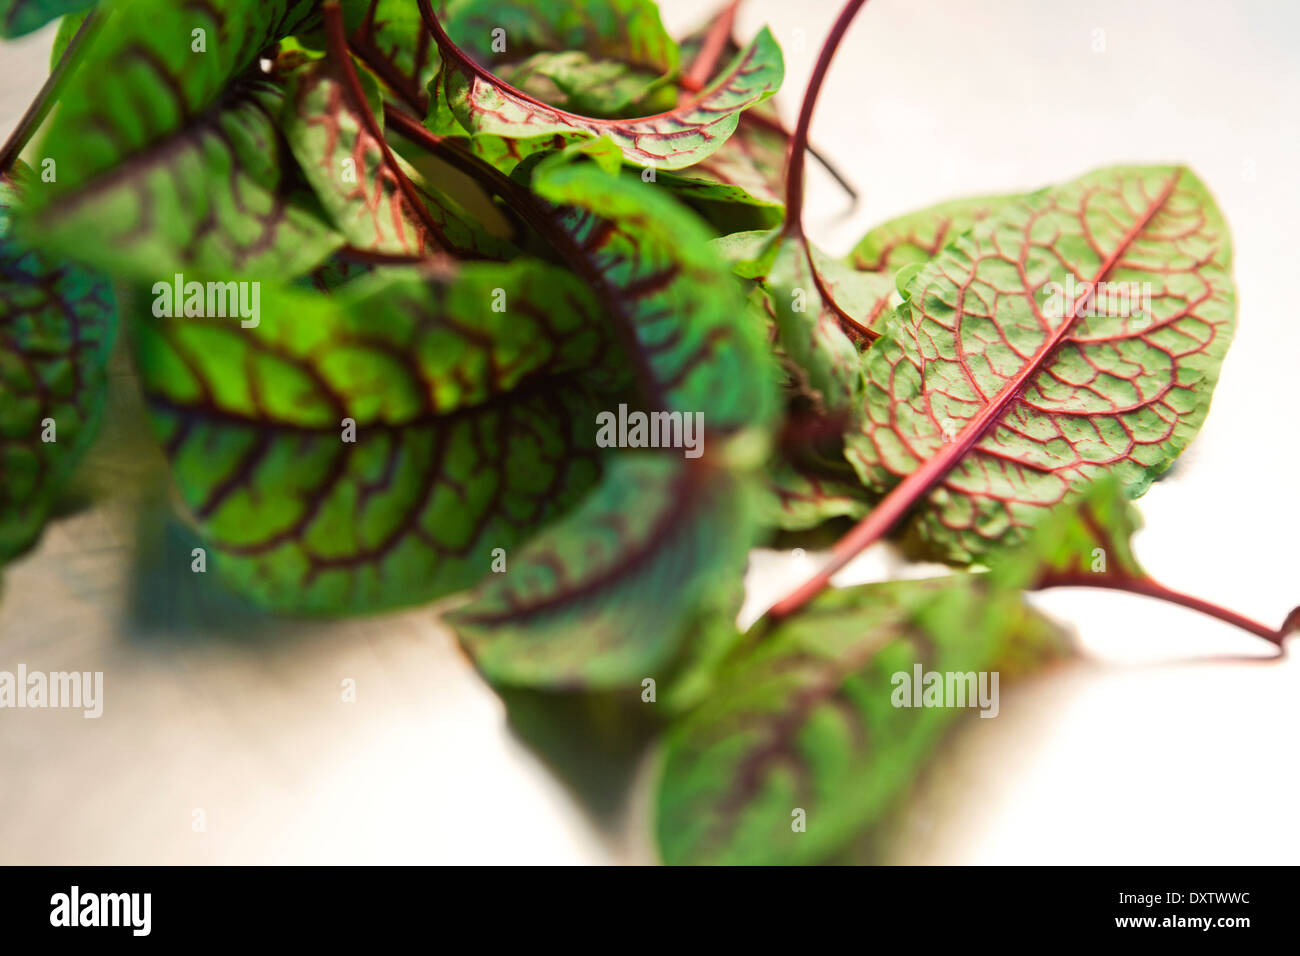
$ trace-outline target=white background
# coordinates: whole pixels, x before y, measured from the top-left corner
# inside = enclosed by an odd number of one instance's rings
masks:
[[[127,398],[119,398],[85,482],[116,492],[114,500],[56,521],[35,553],[5,569],[0,609],[0,669],[104,669],[106,716],[96,723],[68,713],[0,711],[0,862],[293,861],[608,862],[649,860],[641,799],[617,826],[598,828],[505,725],[503,708],[425,611],[285,629],[272,636],[193,640],[157,624],[144,638],[132,592],[144,514],[167,496]],[[1240,322],[1206,426],[1171,475],[1140,502],[1148,526],[1137,542],[1142,562],[1163,581],[1275,625],[1300,598],[1296,390],[1300,328],[1295,292],[1300,259],[1300,5],[1286,2],[989,2],[870,0],[837,56],[813,128],[813,139],[853,178],[864,198],[849,218],[840,191],[811,163],[810,234],[830,251],[844,253],[872,223],[957,195],[1031,189],[1118,162],[1187,162],[1217,196],[1233,231]],[[1043,594],[1035,602],[1076,632],[1081,656],[1003,694],[998,719],[965,721],[891,827],[888,858],[899,862],[1292,863],[1300,860],[1296,729],[1300,722],[1300,665],[1244,659],[1268,651],[1261,641],[1193,613],[1123,595],[1080,591]],[[743,39],[768,22],[786,51],[787,81],[779,103],[790,121],[836,3],[746,0],[737,23]],[[0,130],[9,130],[42,79],[51,31],[0,48]],[[756,602],[777,597],[800,572],[762,553],[751,577]],[[661,3],[670,30],[688,29],[706,11],[696,2]],[[872,554],[854,570],[859,579],[884,573],[888,556]],[[340,679],[358,681],[358,704],[339,704]],[[205,811],[207,830],[194,831],[194,809]]]

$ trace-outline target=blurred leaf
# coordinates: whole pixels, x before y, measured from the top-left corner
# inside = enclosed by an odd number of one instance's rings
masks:
[[[50,67],[52,71],[56,68],[65,51],[91,11],[87,10],[83,12],[68,14],[60,20],[50,53]],[[97,0],[88,0],[87,6],[92,6]]]
[[[0,562],[21,553],[36,539],[67,476],[94,436],[103,406],[106,386],[105,366],[116,328],[116,304],[106,279],[73,265],[61,263],[9,235],[10,213],[32,181],[31,172],[19,163],[12,177],[0,175]]]
[[[427,255],[425,223],[399,186],[399,175],[411,181],[436,231],[432,237],[437,245],[464,256],[509,258],[511,245],[487,233],[453,198],[420,182],[420,176],[409,164],[383,149],[383,109],[380,91],[372,78],[358,70],[357,77],[368,103],[356,104],[340,64],[328,57],[300,64],[286,76],[285,105],[281,121],[290,146],[303,171],[333,221],[351,245],[370,252],[417,256]]]
[[[746,305],[743,291],[710,247],[705,227],[654,186],[574,158],[581,149],[549,159],[534,168],[532,185],[543,198],[562,205],[549,213],[572,266],[587,279],[618,330],[648,412],[664,416],[696,416],[702,458],[684,458],[685,450],[616,454],[597,492],[566,520],[536,539],[503,577],[490,579],[471,605],[450,619],[483,671],[496,683],[607,687],[639,682],[672,656],[693,613],[744,568],[747,552],[757,539],[755,467],[765,450],[775,403],[771,373],[758,330],[735,321]]]
[[[990,560],[997,578],[1008,586],[1031,589],[1047,578],[1077,578],[1082,585],[1092,581],[1102,585],[1107,579],[1135,579],[1148,577],[1132,552],[1131,539],[1142,526],[1140,514],[1124,494],[1121,480],[1110,474],[1085,487],[1069,505],[1056,508],[1039,523],[1023,546],[992,556]]]
[[[489,571],[495,548],[510,550],[567,509],[596,481],[600,469],[592,440],[595,403],[576,371],[601,363],[609,348],[588,292],[566,273],[527,259],[505,265],[471,264],[451,276],[390,269],[347,283],[329,296],[268,287],[261,297],[261,322],[245,329],[236,318],[141,318],[135,350],[144,388],[159,433],[173,464],[176,483],[227,579],[266,607],[317,612],[361,611],[424,601],[470,586]]]
[[[0,37],[13,38],[35,31],[52,20],[66,14],[74,14],[94,6],[97,0],[0,0]]]
[[[618,328],[646,400],[657,409],[704,414],[704,426],[713,435],[756,426],[767,428],[776,411],[770,362],[759,330],[737,320],[746,310],[745,292],[709,244],[710,234],[700,221],[654,186],[629,175],[611,176],[588,162],[561,162],[567,157],[556,157],[538,166],[531,185],[542,198],[561,205],[554,213],[556,226],[567,236],[578,272],[588,280]]]
[[[802,466],[794,461],[780,460],[769,471],[767,487],[770,496],[764,513],[768,522],[784,530],[795,531],[812,528],[827,520],[838,517],[861,518],[870,511],[870,502],[865,490],[845,462],[845,473],[833,474]]]
[[[822,862],[839,852],[877,821],[906,787],[963,707],[897,707],[893,701],[902,689],[892,675],[916,671],[968,673],[989,670],[1010,645],[1060,648],[1060,636],[1012,592],[991,589],[988,582],[968,575],[924,581],[903,581],[825,592],[793,618],[745,638],[743,649],[720,674],[709,697],[670,732],[657,797],[656,833],[664,861],[671,864],[798,864]],[[806,813],[804,833],[794,828],[796,810]]]
[[[114,4],[111,23],[97,34],[61,97],[47,134],[34,154],[53,165],[27,199],[32,213],[23,224],[43,246],[112,272],[144,278],[175,272],[296,274],[313,266],[339,244],[313,197],[300,184],[298,173],[274,128],[283,95],[252,66],[261,52],[313,15],[316,5],[308,0],[269,0],[254,5],[218,0],[188,6],[153,0]]]
[[[471,604],[447,618],[482,671],[495,683],[568,688],[630,686],[655,675],[680,646],[686,620],[741,575],[756,534],[752,480],[700,461],[665,454],[623,453],[612,458],[599,488],[570,516],[532,541],[512,562],[506,574],[491,577]]]

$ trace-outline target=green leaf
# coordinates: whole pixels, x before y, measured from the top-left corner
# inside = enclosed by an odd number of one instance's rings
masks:
[[[1222,216],[1200,180],[1183,167],[1122,167],[1096,172],[1067,185],[1008,202],[915,273],[885,335],[865,356],[866,395],[846,438],[846,454],[869,490],[880,495],[899,485],[890,513],[913,512],[911,535],[944,560],[974,560],[994,547],[1018,541],[1044,512],[1105,472],[1116,473],[1130,497],[1137,497],[1172,463],[1203,422],[1236,319],[1229,236]]]
[[[734,133],[716,150],[704,159],[670,178],[660,178],[673,185],[680,197],[712,222],[723,235],[751,230],[772,228],[780,223],[784,212],[785,164],[789,135],[781,124],[779,113],[770,100],[744,111]],[[682,63],[693,64],[703,51],[713,31],[726,14],[720,11],[681,40]],[[731,60],[741,51],[738,45],[729,34],[717,53],[720,61]]]
[[[495,548],[511,549],[575,503],[598,478],[598,462],[592,440],[596,403],[576,372],[600,363],[610,347],[586,289],[561,270],[523,259],[507,264],[471,264],[453,276],[386,270],[349,282],[328,296],[268,287],[261,296],[261,322],[251,329],[232,318],[150,318],[142,306],[135,347],[143,386],[159,433],[173,464],[176,484],[226,578],[261,604],[282,610],[321,612],[358,611],[424,601],[470,586],[489,570]]]
[[[719,674],[707,700],[669,732],[658,790],[655,829],[663,860],[670,864],[800,864],[824,862],[844,850],[892,806],[965,706],[901,707],[905,686],[894,675],[936,672],[974,675],[998,667],[1010,650],[1023,662],[1026,645],[1041,657],[1059,653],[1063,641],[1047,622],[1024,605],[1014,591],[996,589],[977,577],[961,575],[925,581],[901,581],[825,592],[799,614],[758,635],[747,635],[741,650]],[[804,811],[805,830],[798,832],[794,825],[797,810]],[[991,674],[984,689],[993,690]]]
[[[735,130],[740,112],[770,97],[780,85],[784,69],[780,49],[766,27],[717,80],[688,103],[669,111],[641,118],[607,119],[583,116],[550,106],[505,83],[459,49],[439,26],[436,36],[443,57],[442,90],[457,121],[469,132],[530,140],[546,135],[609,136],[620,146],[626,159],[636,165],[673,170],[699,162],[715,150]]]
[[[50,68],[52,72],[62,59],[63,54],[91,11],[87,10],[83,12],[68,14],[60,20],[50,54]],[[89,5],[93,4],[96,0],[91,0]]]
[[[741,157],[749,147],[744,144],[752,138],[752,125],[743,121],[727,143],[703,162],[676,173],[660,172],[656,174],[657,181],[671,190],[676,198],[688,205],[717,229],[720,235],[773,228],[781,222],[784,212],[783,200],[768,190],[761,176],[746,168]]]
[[[710,234],[701,222],[655,186],[632,176],[612,177],[590,163],[546,162],[536,168],[531,185],[541,197],[562,206],[555,213],[557,226],[569,240],[571,263],[594,287],[598,298],[621,330],[624,347],[635,368],[646,400],[656,408],[704,414],[704,427],[713,435],[769,424],[777,408],[767,354],[759,330],[737,320],[746,307],[744,290],[709,244]]]
[[[648,0],[557,0],[543,4],[513,0],[460,0],[449,5],[444,22],[447,32],[473,61],[497,74],[504,81],[556,108],[597,116],[620,116],[633,105],[654,113],[673,106],[674,92],[667,81],[678,70],[678,47],[662,26],[656,5]]]
[[[11,38],[21,36],[36,30],[58,17],[68,14],[74,14],[94,6],[97,0],[0,0],[0,37]]]
[[[281,123],[295,157],[332,220],[351,245],[370,252],[398,255],[423,256],[440,247],[468,257],[508,258],[512,251],[509,244],[487,233],[453,198],[425,183],[412,166],[384,148],[382,96],[372,77],[358,70],[357,76],[367,103],[357,103],[340,65],[330,57],[301,64],[286,75],[285,103]],[[399,176],[411,181],[434,229],[431,237],[423,219],[400,187]]]
[[[495,682],[549,686],[608,686],[637,683],[673,655],[698,604],[743,568],[748,549],[758,538],[756,465],[764,457],[775,404],[773,378],[758,329],[736,321],[745,308],[745,293],[709,245],[707,229],[654,185],[614,175],[569,153],[546,160],[533,170],[533,187],[549,201],[562,204],[549,221],[571,264],[590,284],[618,330],[648,412],[692,419],[705,438],[698,459],[670,449],[657,456],[629,453],[616,456],[598,491],[565,522],[539,536],[504,577],[491,579],[472,604],[450,620],[484,672]]]
[[[283,92],[263,80],[236,83],[218,109],[206,111],[168,139],[124,161],[117,169],[73,191],[63,190],[63,160],[57,160],[58,182],[43,188],[22,225],[34,243],[121,276],[148,279],[179,272],[197,275],[296,275],[311,269],[342,244],[343,237],[332,228],[278,134],[276,119],[282,108]]]
[[[1002,195],[965,198],[946,202],[895,218],[870,230],[851,251],[848,258],[856,270],[893,275],[906,265],[926,263],[935,257],[950,243],[1008,203],[1023,198],[1017,195]]]
[[[793,373],[799,388],[821,414],[838,413],[861,404],[862,388],[861,360],[857,343],[865,330],[880,329],[894,288],[887,277],[855,271],[819,251],[799,235],[791,236],[778,229],[765,235],[748,233],[726,238],[717,248],[732,262],[735,273],[756,280],[767,295],[782,351],[794,364]],[[810,267],[809,254],[817,272]]]
[[[37,537],[66,477],[94,436],[105,397],[105,367],[116,327],[116,307],[109,284],[101,277],[69,264],[58,262],[9,236],[10,213],[19,200],[19,192],[30,187],[31,176],[24,167],[16,167],[19,175],[0,178],[0,562],[25,550]]]
[[[589,116],[609,118],[627,115],[637,116],[672,108],[675,99],[672,88],[663,77],[647,73],[622,62],[595,59],[583,50],[538,53],[511,68],[499,69],[499,74],[506,82],[552,106]]]
[[[108,28],[99,32],[65,90],[46,136],[34,154],[54,164],[28,199],[32,215],[24,225],[43,246],[105,269],[144,278],[171,271],[297,274],[318,263],[340,242],[301,180],[275,129],[282,94],[258,71],[246,72],[263,50],[314,14],[315,5],[307,0],[272,0],[254,5],[221,0],[183,6],[160,0],[115,4]]]
[[[1141,516],[1124,493],[1123,485],[1115,475],[1108,475],[1082,489],[1068,505],[1054,509],[1038,523],[1023,545],[991,556],[989,560],[994,574],[1005,586],[1026,589],[1036,588],[1048,582],[1059,583],[1074,581],[1081,586],[1110,586],[1114,582],[1144,579],[1148,577],[1132,551],[1132,538],[1142,527]]]
[[[893,290],[890,282],[881,276],[859,273],[823,254],[801,239],[778,235],[774,241],[778,245],[764,283],[773,301],[777,325],[783,350],[804,370],[816,406],[827,411],[836,412],[861,405],[862,390],[861,359],[857,342],[861,341],[860,328],[878,328]]]
[[[374,71],[411,106],[421,105],[425,98],[424,89],[436,73],[440,64],[436,49],[424,25],[416,3],[411,0],[344,0],[343,11],[350,44]]]
[[[783,459],[774,463],[769,470],[767,488],[770,494],[764,513],[768,523],[787,531],[800,531],[812,528],[830,519],[839,517],[862,518],[871,508],[865,491],[852,473],[840,474],[808,467],[798,462]]]
[[[495,683],[567,688],[633,685],[657,674],[680,646],[686,621],[742,574],[749,548],[756,542],[753,481],[705,462],[664,454],[621,454],[613,458],[597,491],[564,521],[541,535],[510,562],[508,573],[491,577],[472,603],[447,618],[485,675]]]

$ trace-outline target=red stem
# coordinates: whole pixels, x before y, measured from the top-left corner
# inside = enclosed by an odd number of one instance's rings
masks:
[[[806,146],[807,151],[849,196],[855,205],[859,197],[857,190],[849,181],[846,175],[839,170],[818,148],[815,144],[808,142]],[[773,131],[788,139],[791,134],[779,120],[767,116],[754,109],[748,109],[741,114],[740,119],[741,124],[749,123]]]
[[[970,419],[953,441],[925,461],[887,494],[876,508],[833,547],[831,560],[818,572],[788,596],[774,606],[771,613],[780,618],[796,610],[824,588],[832,576],[859,553],[889,531],[916,503],[954,468],[1040,370],[1044,368],[1067,337],[1097,283],[1108,274],[1136,237],[1168,199],[1178,178],[1176,173],[1156,199],[1133,225],[1076,300],[1072,303],[1061,325],[1049,336],[1019,372],[984,406]]]
[[[1130,592],[1195,610],[1258,636],[1281,648],[1286,635],[1300,626],[1300,609],[1291,613],[1280,629],[1275,630],[1235,612],[1199,598],[1171,589],[1148,577],[1138,578],[1125,575],[1094,574],[1081,571],[1052,571],[1044,574],[1034,586],[1034,591],[1057,587],[1088,587]]]
[[[341,8],[336,0],[330,0],[323,5],[323,17],[329,55],[338,66],[343,76],[345,87],[354,101],[354,105],[368,133],[378,144],[386,164],[393,175],[399,190],[424,229],[434,248],[429,255],[436,255],[449,247],[446,237],[427,209],[413,184],[399,166],[367,101],[348,48]]]
[[[804,232],[802,217],[804,197],[804,172],[811,119],[832,59],[854,18],[867,0],[849,0],[834,23],[821,49],[806,90],[795,129],[788,144],[786,171],[786,217],[783,231],[786,238],[802,243],[809,270],[821,300],[834,312],[841,326],[849,336],[871,342],[879,337],[879,333],[849,314],[838,305],[818,270]]]
[[[705,85],[715,70],[722,53],[731,37],[736,13],[741,0],[732,0],[711,26],[698,54],[682,78],[682,85],[689,91],[697,91]]]
[[[788,148],[787,161],[786,218],[785,233],[791,236],[803,237],[802,214],[805,158],[812,115],[831,61],[850,24],[867,0],[849,0],[837,18],[822,47],[810,78],[795,129]]]

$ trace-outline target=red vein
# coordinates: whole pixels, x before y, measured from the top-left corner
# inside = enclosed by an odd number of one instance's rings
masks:
[[[705,97],[708,91],[671,110],[652,115],[622,119],[606,119],[590,117],[566,111],[542,102],[506,82],[477,63],[455,44],[443,28],[432,10],[429,0],[418,0],[420,11],[426,25],[431,32],[443,56],[455,62],[459,68],[506,94],[551,113],[564,120],[580,126],[619,129],[657,119],[669,119],[680,122],[683,112]]]
[[[769,613],[778,618],[789,615],[826,587],[832,576],[857,555],[893,528],[914,505],[953,469],[1017,396],[1045,366],[1070,333],[1096,282],[1102,281],[1170,196],[1182,173],[1178,169],[1101,265],[1092,281],[1072,304],[1063,322],[1043,343],[1017,374],[1006,382],[1000,391],[965,426],[952,442],[922,464],[886,495],[875,509],[837,542],[826,565],[773,607]]]
[[[421,199],[413,184],[398,164],[367,101],[348,48],[341,9],[337,0],[331,0],[322,7],[329,55],[338,65],[355,108],[368,134],[374,139],[404,198],[435,247],[450,248],[447,239]]]

